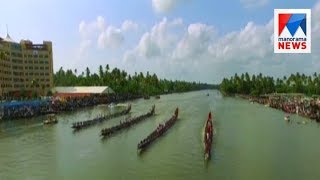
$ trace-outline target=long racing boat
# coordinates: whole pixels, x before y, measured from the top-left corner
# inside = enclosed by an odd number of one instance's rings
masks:
[[[167,121],[163,124],[159,124],[157,128],[144,139],[139,142],[137,146],[137,147],[140,153],[141,152],[144,150],[158,138],[162,136],[165,132],[173,126],[176,121],[178,117],[179,110],[180,109],[176,108],[174,115]]]
[[[120,120],[120,124],[117,125],[109,128],[102,129],[101,132],[101,136],[104,138],[109,136],[123,129],[128,128],[129,128],[135,124],[136,124],[148,118],[149,117],[153,116],[155,112],[155,105],[153,105],[151,109],[148,113],[141,115],[137,117],[132,118],[123,122],[121,121]]]
[[[79,130],[93,125],[97,124],[110,119],[121,116],[128,114],[131,110],[131,104],[129,104],[127,108],[124,110],[116,113],[103,116],[100,116],[93,119],[84,121],[76,122],[72,124],[72,128],[75,130]]]
[[[208,118],[206,122],[205,121],[204,132],[203,140],[204,146],[204,159],[207,160],[211,157],[211,150],[213,135],[213,125],[211,112],[209,112]]]

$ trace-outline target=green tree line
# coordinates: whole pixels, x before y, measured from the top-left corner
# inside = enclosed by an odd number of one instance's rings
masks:
[[[307,75],[298,73],[289,75],[289,77],[285,76],[282,78],[273,79],[275,78],[268,76],[264,76],[260,73],[261,74],[250,76],[247,72],[240,75],[236,74],[230,78],[224,78],[220,85],[220,89],[223,93],[228,94],[236,94],[255,95],[255,96],[263,94],[274,93],[303,93],[307,95],[320,95],[320,74],[315,73],[312,75]]]
[[[97,73],[91,73],[90,69],[87,67],[84,72],[78,74],[77,69],[72,70],[70,69],[65,70],[61,67],[54,75],[54,82],[55,86],[108,86],[112,88],[115,92],[121,94],[125,94],[129,93],[133,95],[154,95],[166,93],[181,92],[191,91],[198,90],[206,89],[217,88],[217,86],[211,85],[205,83],[201,83],[181,81],[175,81],[164,79],[159,79],[156,74],[151,74],[148,72],[144,74],[142,72],[131,75],[125,71],[117,68],[111,69],[108,64],[104,67],[100,65]]]

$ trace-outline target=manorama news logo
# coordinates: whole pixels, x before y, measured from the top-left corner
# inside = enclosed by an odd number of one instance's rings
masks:
[[[311,9],[275,9],[274,12],[274,53],[311,53]]]

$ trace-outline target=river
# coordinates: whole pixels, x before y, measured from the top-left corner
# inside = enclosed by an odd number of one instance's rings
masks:
[[[256,104],[251,104],[247,101],[235,98],[225,98],[217,91],[200,91],[187,93],[164,95],[158,100],[152,98],[148,100],[139,99],[132,102],[132,109],[131,116],[139,115],[148,111],[152,105],[156,104],[156,115],[130,128],[119,133],[104,141],[99,138],[100,130],[118,123],[125,117],[119,117],[73,134],[71,127],[72,122],[89,119],[109,111],[118,111],[122,109],[110,109],[106,106],[93,107],[57,115],[59,123],[52,126],[45,126],[41,123],[45,118],[44,116],[30,119],[1,122],[0,127],[0,180],[22,179],[29,180],[73,179],[77,180],[122,179],[183,179],[242,179],[246,180],[265,179],[320,179],[320,159],[317,155],[320,151],[320,143],[318,142],[320,135],[319,125],[304,118],[295,115],[291,115],[292,123],[285,123],[283,112]],[[144,138],[161,122],[168,120],[174,112],[175,107],[179,107],[180,111],[178,121],[165,135],[160,138],[141,155],[137,155],[137,143]],[[209,110],[213,112],[215,130],[212,158],[208,163],[204,162],[201,132]],[[296,122],[308,121],[303,125]],[[209,92],[211,96],[205,96]]]

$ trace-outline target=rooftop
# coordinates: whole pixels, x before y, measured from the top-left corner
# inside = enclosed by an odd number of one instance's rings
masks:
[[[2,40],[5,41],[14,43],[18,43],[16,42],[12,39],[8,33],[7,33],[6,37]]]
[[[76,93],[74,94],[79,93],[98,94],[103,94],[114,93],[114,92],[110,87],[106,86],[76,86],[74,87],[57,87],[53,88],[53,92],[56,93],[71,93],[69,94]]]

